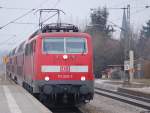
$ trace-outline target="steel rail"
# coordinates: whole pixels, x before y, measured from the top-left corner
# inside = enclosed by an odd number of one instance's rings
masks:
[[[95,88],[95,92],[96,94],[111,98],[117,100],[127,103],[133,105],[146,109],[150,110],[150,99],[136,96],[128,94],[117,92],[104,89],[100,88]]]
[[[95,87],[95,89],[104,91],[108,92],[119,95],[127,97],[138,100],[143,101],[149,103],[150,103],[150,98],[144,97],[143,95],[143,97],[130,94],[126,93],[119,92],[105,89],[101,88]]]

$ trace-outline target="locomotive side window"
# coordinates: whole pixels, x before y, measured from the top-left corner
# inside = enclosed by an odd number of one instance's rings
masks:
[[[56,38],[58,39],[52,38],[46,38],[48,39],[44,39],[43,44],[43,48],[44,52],[49,53],[64,53],[64,39],[62,38]]]
[[[32,50],[34,54],[36,50],[36,40],[35,40],[31,43],[33,44],[32,47],[33,50]]]
[[[29,51],[31,52],[28,54],[33,54],[35,51],[34,52],[35,48],[34,50],[35,42],[36,41],[32,41],[30,44],[29,50],[30,49]]]
[[[14,50],[13,48],[12,55],[13,56],[14,56],[16,48]]]
[[[17,52],[19,53],[23,52],[23,49],[25,48],[23,48],[25,41],[20,44]]]
[[[30,55],[31,50],[30,47],[31,49],[31,44],[27,44],[25,48],[25,54],[26,56]]]
[[[27,44],[25,48],[25,55],[27,56],[33,54],[35,52],[36,42],[35,40],[33,41],[32,42]]]
[[[66,41],[66,52],[69,53],[79,53],[86,52],[86,46],[85,39],[81,38],[67,38]]]
[[[25,48],[25,55],[28,56],[28,45],[30,44],[27,44]]]

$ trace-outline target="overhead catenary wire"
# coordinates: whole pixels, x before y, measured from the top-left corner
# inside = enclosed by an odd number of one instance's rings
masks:
[[[137,10],[134,12],[130,14],[133,15],[141,12],[147,9],[148,8],[150,8],[150,6],[145,6],[145,8],[138,10]]]
[[[11,21],[10,21],[4,25],[0,27],[0,29],[2,29],[9,25],[10,24],[24,17],[34,11],[36,10],[34,9],[33,9],[29,11],[20,16],[16,18]]]
[[[34,25],[38,25],[35,27],[38,27],[39,23],[29,22],[14,22],[11,24],[21,24]],[[56,13],[52,15],[46,19],[42,21],[42,23],[46,22],[50,19],[54,17],[54,16],[58,14]]]
[[[13,38],[17,37],[15,36],[17,35],[12,35],[12,36],[8,38],[4,41],[0,43],[0,45],[3,45],[7,42]]]
[[[6,7],[0,6],[0,9],[11,10],[31,10],[33,9],[24,8],[20,8],[10,7]]]
[[[39,7],[46,3],[48,0],[45,0],[41,2],[37,7],[37,8],[31,9],[22,15],[12,20],[0,27],[0,30],[8,26],[9,24],[14,23],[18,20],[22,18],[36,10],[37,10],[38,6]],[[13,38],[11,36],[10,38],[6,40],[1,43],[0,44],[4,45],[6,43],[11,39]],[[14,39],[16,36],[13,36]]]
[[[35,25],[39,23],[35,23],[25,22],[27,23],[19,22],[21,23],[17,22],[12,22],[15,24],[26,24],[33,25],[34,24]],[[109,20],[107,21],[113,25],[113,26],[117,27],[122,30],[123,30],[120,26]],[[55,14],[51,16],[46,19],[41,23],[43,23],[47,21],[52,17],[56,15],[57,14]],[[131,14],[133,14],[138,13],[146,9],[141,9],[143,10],[139,10]],[[126,9],[124,8],[107,8],[110,9]],[[146,5],[147,6],[143,6],[146,8],[149,8],[150,6]],[[118,18],[117,20],[121,19],[122,18]],[[139,7],[142,8],[143,8],[143,7]],[[57,0],[59,1],[61,0]]]
[[[11,10],[32,10],[33,8],[27,8],[13,7],[8,7],[0,6],[0,9]],[[61,0],[57,0],[53,7],[54,8],[59,4]],[[47,0],[43,1],[42,3],[40,3],[39,7],[43,5],[40,4],[44,3],[44,4],[49,0]],[[38,8],[34,8],[36,10],[38,10]]]
[[[15,19],[0,27],[0,29],[2,29],[9,25],[9,24],[13,24],[11,23],[16,24],[24,24],[33,25],[37,25],[36,28],[38,27],[38,23],[28,22],[15,22],[18,20],[29,14],[30,14],[30,10],[31,12],[32,13],[34,11],[40,10],[38,9],[37,8],[42,6],[42,4],[44,4],[49,0],[45,0],[38,5],[40,6],[36,6],[38,7],[33,9],[19,8],[11,8],[9,9],[23,10],[29,10],[28,12],[24,14],[17,18],[15,18]],[[13,39],[17,36],[15,35],[11,35],[13,36],[7,39],[1,43],[0,42],[1,46],[2,46],[6,44],[9,40],[13,38]],[[56,15],[58,14],[56,13],[52,15],[43,21],[41,22],[45,22],[52,18]],[[55,6],[55,7],[59,4],[60,0],[58,0],[54,6]],[[19,40],[19,41],[17,39],[17,42],[21,41],[23,39]],[[2,8],[1,6],[0,8]]]
[[[42,7],[42,6],[46,4],[49,0],[43,0],[36,8]]]
[[[131,13],[132,17],[136,15],[137,14],[142,12],[148,8],[150,8],[150,6],[149,5],[145,5],[147,6],[139,7],[141,9],[136,10],[135,12]],[[115,20],[121,20],[123,18],[121,17],[120,19],[120,17]]]
[[[17,34],[11,34],[7,33],[9,34],[0,34],[2,36],[15,36]]]
[[[122,0],[120,0],[121,2],[121,3],[118,4],[118,3],[114,5],[113,6],[113,7],[117,7],[125,3],[130,4],[135,0],[130,0],[127,2],[128,1],[123,1],[123,3]]]
[[[42,21],[42,23],[46,22],[50,19],[57,15],[57,13],[56,13],[52,15],[46,19]]]
[[[53,15],[42,21],[41,23],[42,25],[45,21],[46,22],[53,17],[58,14],[59,15],[58,13],[60,12],[58,12]],[[61,2],[61,0],[57,0],[55,4],[51,9],[55,9],[57,5]],[[59,11],[61,11],[65,14],[62,10]]]
[[[16,22],[12,22],[12,23],[21,24],[27,24],[32,25],[36,25],[36,23],[32,23],[28,22],[24,23],[19,22],[21,23],[14,21]],[[110,24],[112,22],[113,25],[119,27],[117,28],[122,28],[111,21],[108,20]],[[47,1],[49,0],[44,0]],[[59,1],[60,0],[58,0],[58,1]],[[57,5],[57,2],[56,3]]]
[[[55,8],[56,8],[56,7],[61,1],[62,0],[57,0],[54,6],[52,7]]]
[[[22,18],[31,13],[34,11],[39,9],[36,9],[46,3],[48,0],[45,0],[41,2],[37,7],[37,8],[33,8],[33,9],[31,9],[22,15],[16,18],[11,21],[10,21],[4,25],[0,27],[0,29],[2,29],[4,28],[10,24]],[[10,8],[10,9],[15,9],[15,8]],[[0,8],[2,8],[1,6]],[[16,9],[17,9],[17,8]],[[19,8],[18,8],[19,9]],[[23,9],[23,8],[22,9]]]
[[[11,24],[19,24],[32,25],[38,25],[38,23],[30,22],[14,22]]]
[[[16,24],[36,24],[34,23],[17,23],[16,21],[20,19],[24,17],[30,13],[36,10],[36,11],[40,9],[33,8],[35,9],[30,9],[31,10],[26,13],[18,17],[11,21],[0,27],[0,29],[2,29],[12,23],[15,23],[16,22]],[[10,8],[4,7],[0,7],[0,8],[9,9],[22,10],[30,10],[26,8]],[[53,6],[55,7],[59,4],[60,0],[57,0],[56,4]],[[40,4],[39,6],[41,6],[41,4],[42,4],[48,1],[49,0],[45,0],[41,3]],[[51,16],[45,20],[43,21],[46,21],[50,19],[51,17]],[[54,16],[56,15],[55,13]],[[52,14],[52,16],[53,16],[53,15]]]
[[[120,29],[120,30],[127,31],[121,27],[113,22],[107,19],[107,21],[113,25],[114,26]],[[103,17],[101,17],[101,19],[106,19]],[[93,11],[93,10],[92,9],[92,11]]]
[[[15,39],[11,41],[13,42],[7,42],[9,41],[5,42],[5,44],[2,44],[0,47],[1,50],[3,46],[4,48],[6,44],[7,46],[8,48],[8,46],[12,48],[8,49],[11,50],[17,46],[15,45],[19,45],[17,44],[16,43],[15,37],[13,38],[14,37],[10,37],[12,40],[12,38]],[[17,40],[17,42],[23,42],[24,40],[25,39],[21,39]],[[11,39],[7,39],[9,40]],[[5,39],[5,41],[6,41],[6,40]],[[15,42],[15,43],[14,44],[14,42]]]
[[[112,10],[110,9],[114,10],[118,10],[121,9],[119,10],[126,9],[128,8],[124,7],[107,7],[108,11],[109,9]],[[149,8],[150,6],[148,5],[144,5],[139,7],[135,6],[133,8],[133,6],[129,8],[132,9],[140,9],[141,7],[141,9],[145,8]]]

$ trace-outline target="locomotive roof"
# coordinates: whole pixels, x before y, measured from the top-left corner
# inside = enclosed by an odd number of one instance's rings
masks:
[[[82,35],[80,36],[85,35],[89,35],[81,32],[80,33],[78,27],[71,24],[61,23],[62,24],[58,23],[60,24],[56,23],[51,23],[53,24],[48,24],[46,25],[41,29],[36,30],[29,38],[29,40],[33,38],[37,35],[41,34],[46,36],[47,34],[57,32],[61,34],[63,32],[69,32],[68,36],[69,35],[78,35],[76,36]],[[12,54],[12,56],[17,52],[23,51],[22,50],[25,46],[27,41],[28,43],[28,40],[27,40],[24,41],[18,46],[11,51],[10,51],[9,55],[11,56]],[[79,34],[77,34],[73,32],[79,32]]]
[[[40,29],[39,29],[32,34],[29,38],[30,39],[31,39],[35,36],[41,33],[57,32],[69,32],[70,31],[75,32],[79,32],[79,31],[78,27],[72,24],[60,23],[51,23],[53,24],[48,24],[43,27]]]

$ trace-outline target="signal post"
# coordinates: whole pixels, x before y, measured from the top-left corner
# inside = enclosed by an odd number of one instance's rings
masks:
[[[134,77],[134,54],[132,50],[130,50],[129,53],[129,62],[130,66],[129,64],[130,67],[129,72],[130,78],[130,82],[132,82]]]
[[[5,77],[5,81],[6,79],[6,65],[9,61],[9,58],[7,56],[3,56],[2,60],[4,65],[4,69],[5,73],[4,71]]]

